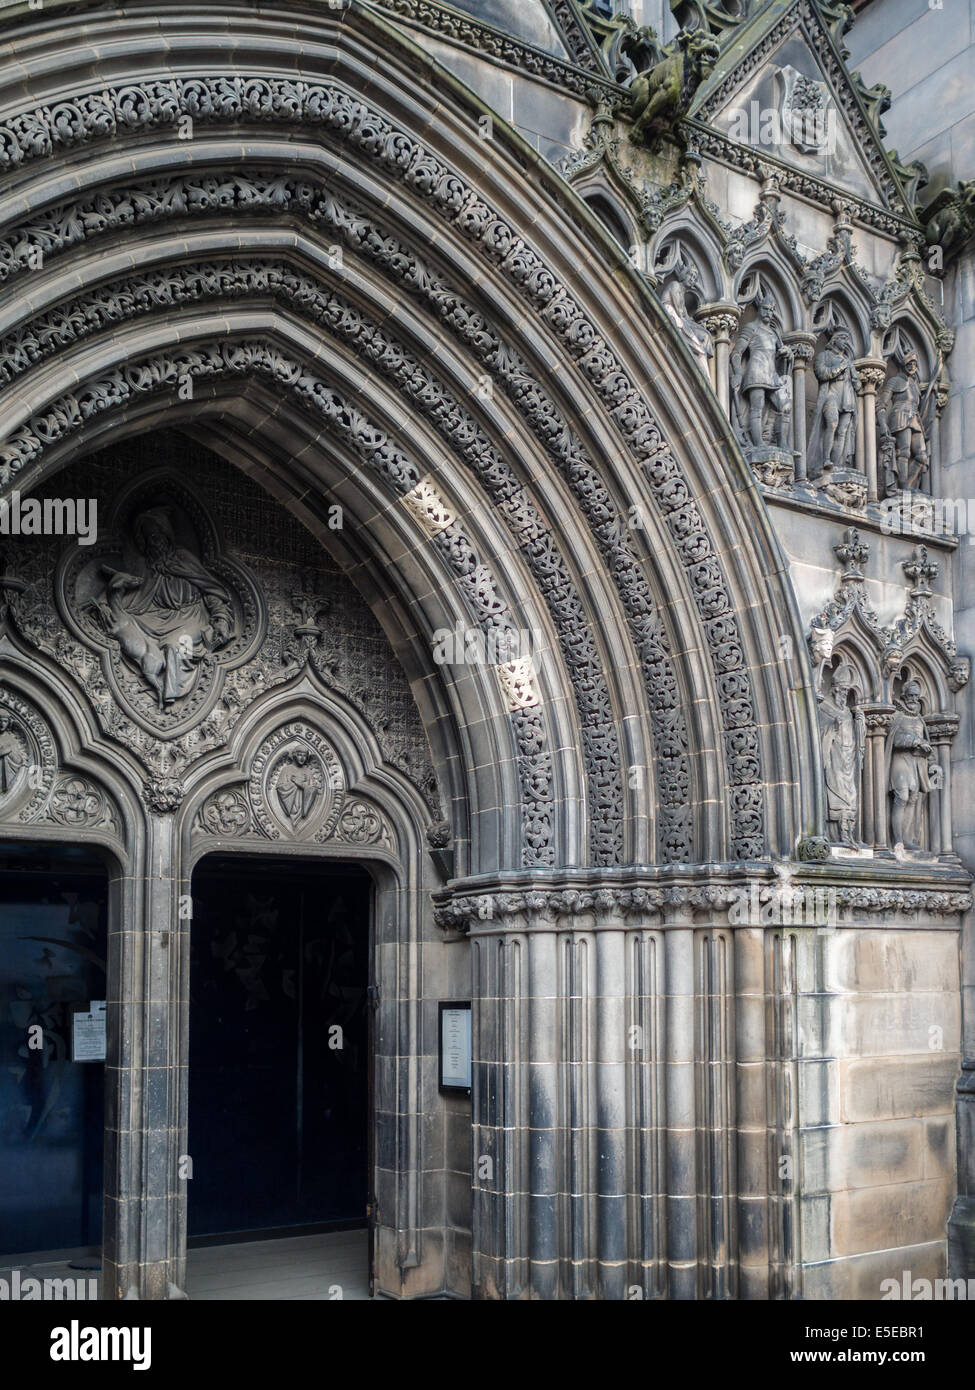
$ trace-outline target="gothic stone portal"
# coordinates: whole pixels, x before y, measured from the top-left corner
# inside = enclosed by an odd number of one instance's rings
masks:
[[[23,538],[5,548],[6,574],[16,576],[17,601],[0,661],[0,813],[17,834],[89,842],[115,861],[109,892],[109,1010],[130,997],[125,980],[150,977],[155,993],[120,1029],[111,1022],[105,1084],[118,1092],[107,1107],[105,1294],[172,1297],[183,1285],[187,1222],[186,1154],[194,1161],[189,1231],[240,1231],[291,1222],[374,1218],[376,1287],[398,1296],[441,1290],[449,1260],[458,1293],[468,1293],[469,1218],[444,1231],[442,1195],[419,1187],[419,1145],[426,1167],[445,1172],[442,1115],[470,1104],[437,1094],[432,1056],[413,1066],[440,998],[469,994],[465,949],[447,976],[441,933],[431,925],[430,893],[440,882],[424,834],[433,825],[446,846],[442,793],[411,688],[379,624],[333,557],[240,471],[178,434],[164,433],[105,451],[68,468],[49,489],[95,498],[101,523],[96,544],[84,547],[56,536]],[[229,1186],[197,1102],[175,1086],[131,1086],[144,1047],[154,1068],[186,1068],[189,945],[199,956],[189,993],[236,983],[246,1008],[262,1000],[279,1013],[315,968],[342,994],[332,963],[312,960],[319,937],[305,920],[305,944],[245,920],[247,904],[213,936],[213,853],[255,867],[290,855],[287,882],[332,883],[339,860],[369,890],[348,948],[359,965],[358,1004],[344,1023],[360,1055],[368,1013],[376,1052],[373,1126],[340,1163],[356,1190],[343,1191],[317,1149],[336,1145],[304,1116],[301,1209],[265,1212],[253,1192]],[[113,1213],[162,1196],[141,1248]],[[150,1130],[173,1133],[167,1153],[140,1156],[141,1136]],[[365,1113],[365,1054],[346,1100]],[[293,1067],[268,1089],[280,1099],[295,1076]],[[311,891],[302,898],[306,918],[325,908]],[[455,1142],[450,1168],[467,1165],[466,1145]],[[198,917],[192,880],[206,887]],[[247,1111],[234,1121],[241,1133],[256,1117]],[[197,1067],[197,1086],[203,1096],[210,1073]],[[254,1017],[244,1012],[242,1037],[255,1031]],[[200,1063],[203,1019],[193,1023]]]

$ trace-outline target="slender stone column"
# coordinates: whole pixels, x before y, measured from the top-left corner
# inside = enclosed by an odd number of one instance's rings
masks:
[[[730,303],[717,302],[702,306],[695,318],[711,332],[715,346],[714,369],[714,387],[722,408],[730,421],[731,415],[729,365],[731,338],[739,321],[741,312],[738,306]]]
[[[784,341],[793,348],[793,445],[795,452],[795,482],[802,484],[807,480],[806,389],[807,365],[813,357],[816,335],[800,330],[785,335]]]
[[[931,496],[939,498],[943,496],[943,460],[942,437],[942,415],[950,395],[949,386],[938,383],[934,391],[935,407],[935,417],[932,438],[929,443],[930,468],[929,475]]]
[[[623,1300],[627,1295],[627,1181],[626,1059],[627,1055],[625,960],[626,939],[621,923],[611,910],[597,908],[596,957],[596,1064],[595,1068],[597,1177],[596,1192],[598,1296],[604,1300]]]
[[[767,1100],[765,949],[764,931],[757,922],[734,930],[737,1142],[737,1214],[738,1222],[739,1298],[765,1300],[769,1295],[769,1126]]]
[[[676,1300],[696,1299],[698,1290],[698,1194],[695,1065],[695,997],[694,934],[691,914],[684,906],[668,904],[665,910],[666,1007],[667,1011],[666,1121],[667,1249],[669,1298]]]
[[[119,981],[120,998],[109,1012],[108,1057],[121,1073],[118,1086],[109,1085],[110,1111],[106,1118],[105,1191],[106,1219],[103,1296],[112,1299],[161,1299],[181,1296],[185,1258],[185,1176],[180,1175],[180,1156],[186,1154],[186,1087],[189,912],[181,913],[175,816],[181,793],[177,783],[156,780],[145,787],[148,810],[144,872],[113,887],[113,897],[122,911],[109,938],[109,978]]]
[[[885,747],[894,711],[890,707],[874,706],[865,708],[868,746],[864,777],[865,783],[868,774],[871,780],[870,808],[872,817],[870,821],[864,816],[864,828],[865,838],[872,838],[874,849],[886,849],[888,844],[888,800],[885,776]]]
[[[942,858],[948,858],[953,862],[959,862],[953,847],[951,807],[951,781],[950,748],[959,726],[959,717],[951,714],[936,714],[928,717],[926,721],[930,743],[935,748],[943,786],[937,794],[937,805],[932,810],[931,822],[932,838],[938,841],[936,852]]]
[[[855,362],[860,384],[858,399],[857,434],[857,469],[867,475],[867,503],[877,502],[880,494],[880,486],[878,476],[876,427],[876,391],[884,383],[887,368],[881,359],[863,358]]]

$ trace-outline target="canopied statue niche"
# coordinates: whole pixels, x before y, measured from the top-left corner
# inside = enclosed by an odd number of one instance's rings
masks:
[[[752,297],[755,307],[755,317],[743,323],[730,355],[730,376],[733,408],[737,431],[748,458],[766,480],[775,481],[781,475],[791,478],[793,470],[792,447],[792,396],[791,371],[793,352],[783,339],[775,298],[757,276]]]
[[[930,585],[939,570],[921,545],[903,567],[912,586],[902,619],[882,628],[867,601],[863,576],[870,549],[854,527],[834,549],[843,566],[841,588],[813,623],[810,638],[820,716],[828,834],[836,853],[955,859],[952,845],[949,752],[959,719],[950,709],[951,695],[968,681],[969,667],[936,620]]]

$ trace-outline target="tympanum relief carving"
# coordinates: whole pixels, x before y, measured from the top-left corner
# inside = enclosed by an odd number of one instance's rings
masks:
[[[339,760],[330,743],[305,720],[292,720],[282,725],[262,741],[252,761],[247,781],[216,790],[205,800],[194,819],[193,832],[225,839],[253,836],[275,841],[320,843],[331,840],[393,849],[396,840],[386,815],[365,797],[347,794],[346,778]]]
[[[325,689],[336,691],[356,707],[380,744],[383,759],[417,785],[435,818],[441,815],[439,790],[413,694],[383,632],[357,592],[311,538],[249,479],[182,436],[164,432],[86,459],[74,490],[98,497],[103,532],[93,546],[65,545],[63,537],[38,537],[6,545],[4,574],[20,596],[5,618],[18,640],[57,664],[92,708],[102,732],[133,755],[144,778],[143,800],[154,813],[172,813],[193,763],[226,745],[243,715],[256,701],[307,673]],[[283,793],[301,770],[296,762],[283,778]],[[181,461],[179,476],[171,468],[174,457]],[[291,823],[278,798],[278,815]],[[62,474],[53,487],[70,486]],[[233,536],[233,551],[221,538]]]
[[[32,704],[7,688],[0,688],[0,823],[54,824],[73,830],[99,830],[118,835],[122,824],[118,809],[109,793],[79,773],[61,768],[55,743],[46,720]]]
[[[344,775],[333,748],[308,724],[298,722],[285,725],[264,741],[254,758],[248,788],[252,812],[259,827],[269,839],[325,839],[331,834],[341,808],[345,785]]]
[[[89,549],[69,547],[56,577],[57,604],[67,627],[101,657],[102,669],[114,699],[139,725],[157,736],[172,736],[205,717],[220,697],[225,669],[244,665],[257,650],[265,632],[264,608],[255,583],[243,568],[224,554],[211,518],[193,493],[172,477],[155,476],[124,495],[110,523],[107,537]]]

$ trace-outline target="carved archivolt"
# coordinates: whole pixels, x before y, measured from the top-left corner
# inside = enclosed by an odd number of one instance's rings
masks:
[[[441,161],[343,89],[274,79],[182,79],[166,85],[166,101],[151,83],[142,94],[149,122],[172,123],[189,97],[195,113],[206,120],[246,118],[303,121],[327,127],[361,153],[380,160],[481,247],[517,291],[543,315],[602,396],[637,458],[649,461],[666,450],[650,411],[607,344],[600,339],[577,302],[525,242]],[[621,592],[652,691],[651,703],[666,794],[661,795],[661,842],[666,858],[687,858],[690,836],[685,770],[669,764],[687,757],[673,673],[659,668],[670,665],[666,642],[626,535],[605,525],[616,509],[571,432],[553,416],[551,404],[534,380],[523,384],[521,363],[511,360],[495,334],[486,331],[481,315],[464,310],[466,338],[516,400],[526,394],[536,417],[533,427],[555,452],[583,506]],[[737,627],[716,555],[702,524],[688,573],[698,610],[705,619],[724,613],[729,628]],[[734,854],[750,858],[764,851],[764,813],[760,784],[736,787],[730,796]],[[737,694],[721,698],[726,737],[740,744],[744,728],[752,728],[751,760],[758,761],[758,739],[754,713],[743,719],[745,707]],[[348,227],[344,233],[379,260],[397,255],[399,248],[386,249],[366,218],[361,229]],[[79,100],[79,139],[90,138],[86,102],[93,101],[102,115],[118,101],[118,92]],[[435,276],[415,275],[412,285],[430,285],[445,315],[454,320],[459,296],[445,284],[450,307],[437,292]],[[739,686],[751,688],[742,653]],[[673,478],[682,479],[679,465],[667,456]],[[654,492],[666,513],[668,493]],[[696,514],[696,504],[689,500],[682,509]],[[706,550],[707,565],[697,559]]]
[[[582,600],[554,540],[510,469],[471,415],[446,389],[427,365],[420,363],[404,346],[341,295],[286,266],[260,260],[234,261],[184,265],[105,286],[100,293],[80,303],[66,330],[74,340],[130,314],[152,294],[174,303],[257,292],[273,294],[315,324],[327,323],[333,331],[361,351],[408,396],[479,477],[496,503],[540,588],[558,632],[560,645],[574,689],[583,735],[588,778],[590,839],[594,863],[620,863],[623,854],[621,761],[609,693],[592,633],[582,620]],[[456,519],[428,476],[402,495],[402,501],[430,538],[455,525]],[[0,369],[24,350],[28,361],[52,347],[45,318],[24,327],[17,346],[0,347]],[[685,776],[668,796],[667,770],[675,757],[665,745],[662,758],[663,786],[668,803],[684,803]]]
[[[420,478],[415,464],[332,387],[261,339],[219,343],[173,355],[161,354],[126,365],[98,383],[92,383],[81,397],[64,398],[49,414],[20,433],[19,442],[36,457],[52,438],[63,438],[98,410],[136,398],[141,393],[180,381],[249,374],[267,376],[278,386],[287,385],[308,408],[325,417],[366,466],[376,471],[401,495],[415,487]],[[526,865],[555,863],[552,766],[541,711],[535,711],[530,730],[523,720],[513,720],[524,801],[523,832],[523,861]],[[433,535],[432,541],[450,567],[475,619],[486,634],[507,633],[515,641],[516,625],[488,567],[482,563],[456,522]]]
[[[668,465],[673,482],[684,480],[678,463],[669,456],[650,411],[607,343],[601,339],[575,299],[528,244],[441,160],[341,86],[245,76],[182,79],[78,97],[64,106],[64,122],[54,122],[46,108],[31,114],[27,140],[20,126],[7,129],[11,163],[22,163],[70,140],[73,146],[123,129],[175,124],[184,113],[200,121],[265,120],[308,124],[329,130],[363,156],[375,158],[473,241],[551,327],[605,403],[638,460]],[[529,393],[534,429],[554,452],[579,498],[621,592],[652,690],[651,701],[663,778],[661,841],[666,858],[687,858],[690,826],[684,770],[667,766],[680,743],[677,688],[667,695],[669,656],[666,640],[625,533],[605,526],[616,510],[607,490],[537,382],[523,380],[523,363],[513,358],[476,312],[467,309],[448,285],[448,305],[428,272],[413,279],[413,286],[427,284],[441,300],[441,313],[458,325],[467,320],[465,336],[516,400]],[[680,506],[685,518],[698,516],[693,560],[684,559],[695,603],[704,620],[724,613],[729,628],[737,628],[718,557],[690,497]],[[750,859],[764,852],[764,803],[760,784],[735,787],[730,798],[734,855]],[[727,695],[719,677],[719,696],[726,736],[740,741],[742,728],[753,729],[752,756],[758,760],[758,737],[748,677],[743,658],[734,693]],[[344,233],[380,259],[389,255],[367,219],[361,229],[346,226]],[[669,488],[654,486],[650,486],[664,513],[670,513]],[[115,386],[101,405],[114,403]],[[11,474],[24,459],[11,458]],[[132,115],[118,125],[122,111]]]

